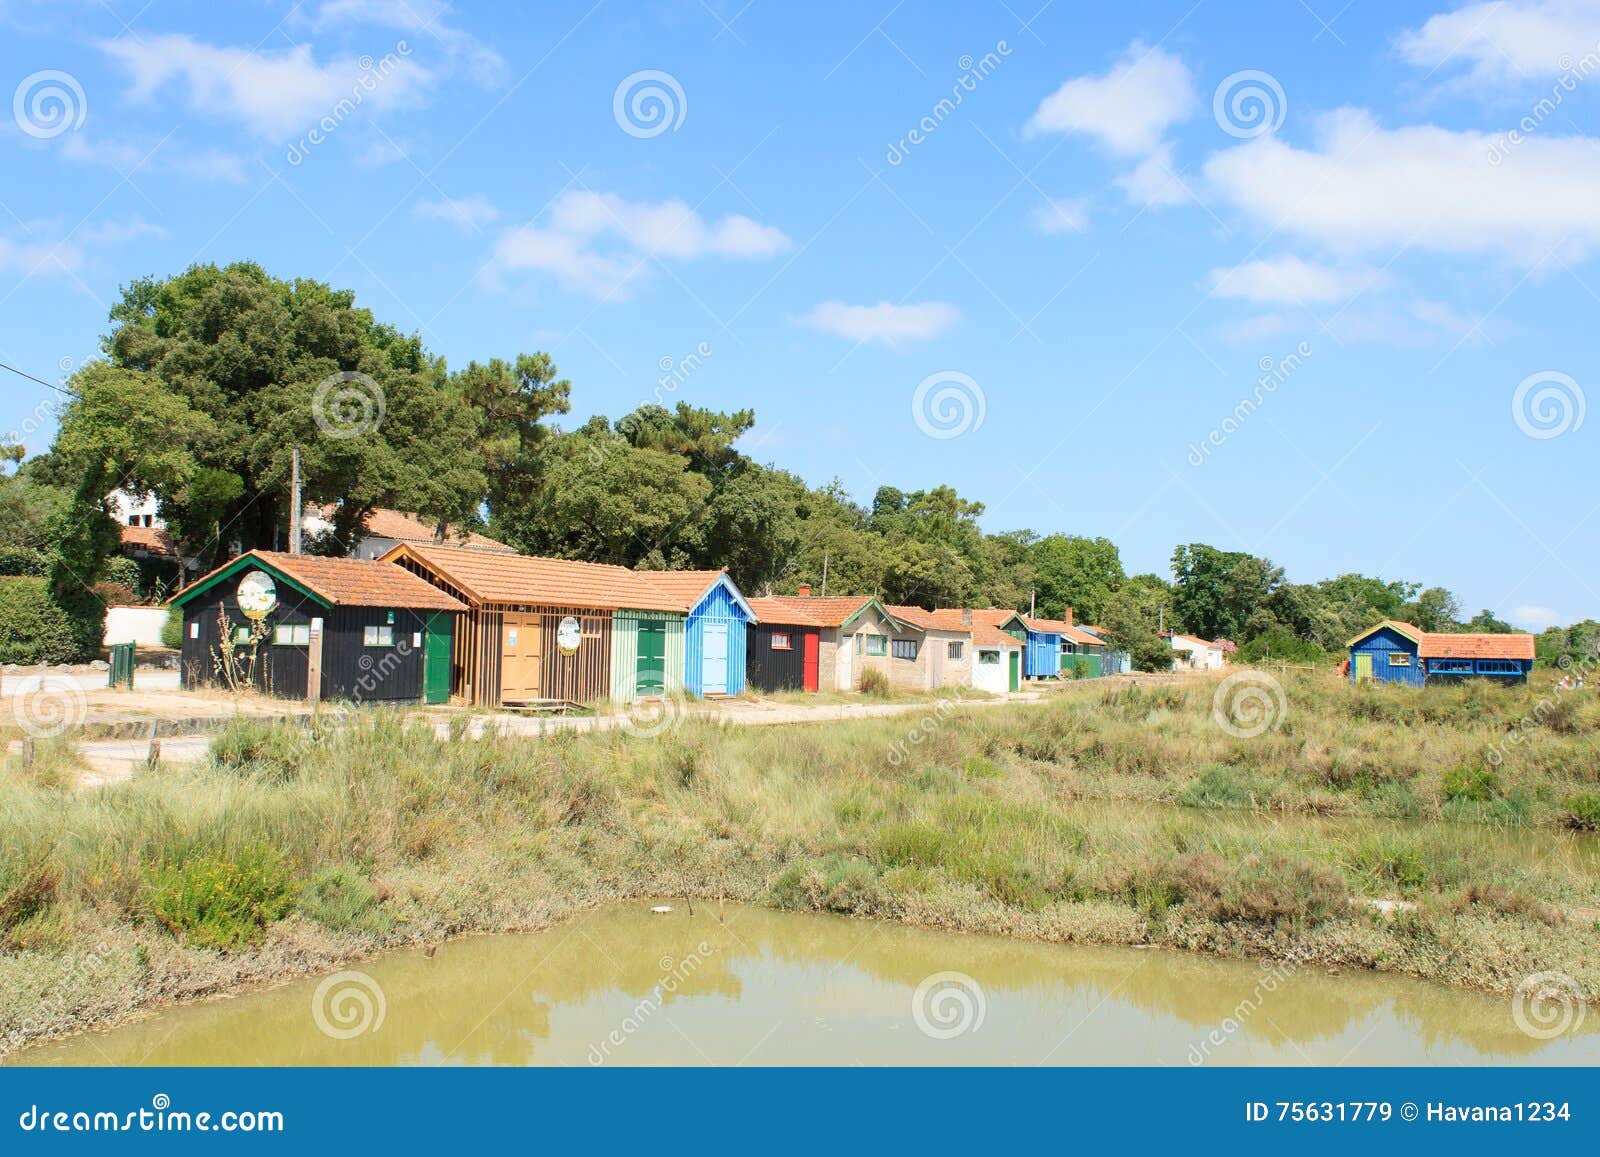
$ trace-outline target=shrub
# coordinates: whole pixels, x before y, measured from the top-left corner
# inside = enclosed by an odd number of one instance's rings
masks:
[[[125,556],[117,555],[107,561],[104,581],[131,592],[136,598],[141,588],[141,571],[137,562]]]
[[[1447,801],[1487,802],[1497,795],[1497,778],[1493,770],[1486,768],[1473,768],[1458,766],[1447,771],[1442,779],[1441,792]]]
[[[158,864],[147,871],[148,903],[153,916],[164,928],[196,947],[226,951],[242,949],[257,941],[267,925],[287,915],[295,903],[297,889],[280,855],[271,848],[256,845],[233,858],[196,857],[179,864]]]
[[[857,688],[860,693],[873,698],[888,699],[891,695],[891,686],[888,677],[882,670],[875,668],[866,668],[860,674],[857,681]]]
[[[289,782],[297,776],[308,747],[317,737],[315,730],[309,733],[297,727],[288,727],[262,720],[240,717],[231,721],[211,739],[210,754],[219,768],[244,775],[253,775],[278,783]]]
[[[181,649],[183,640],[184,628],[184,619],[182,607],[173,606],[169,610],[167,620],[163,623],[161,631],[161,643],[163,647],[175,650]]]
[[[792,864],[782,872],[772,886],[772,898],[779,907],[795,910],[817,909],[847,913],[870,912],[877,906],[883,892],[877,872],[870,863],[835,853],[821,858]]]
[[[0,864],[0,938],[9,939],[14,929],[39,916],[55,901],[60,880],[60,869],[47,860],[7,870]]]
[[[51,561],[47,555],[35,548],[12,545],[0,546],[0,576],[48,577]]]
[[[41,577],[2,577],[0,581],[0,663],[35,664],[54,664],[78,661],[85,657],[79,646],[79,629],[70,613],[53,599],[48,580]],[[99,650],[97,638],[91,657]]]
[[[1570,796],[1564,802],[1564,822],[1568,827],[1582,831],[1600,831],[1600,793],[1578,793]]]
[[[341,865],[324,872],[311,881],[300,893],[297,908],[300,914],[336,931],[357,933],[379,938],[387,934],[393,925],[393,919],[381,908],[378,893],[366,876],[355,868]]]
[[[1343,878],[1308,861],[1277,855],[1249,855],[1234,864],[1213,853],[1195,853],[1179,857],[1172,873],[1177,892],[1183,899],[1185,909],[1211,920],[1274,925],[1283,922],[1318,922],[1345,908],[1350,894]]]
[[[1273,781],[1255,774],[1246,768],[1224,765],[1210,765],[1202,770],[1199,778],[1178,792],[1175,801],[1182,806],[1200,808],[1253,809],[1267,806],[1275,789]]]

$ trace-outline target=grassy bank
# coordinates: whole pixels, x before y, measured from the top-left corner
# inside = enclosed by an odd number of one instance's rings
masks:
[[[1214,684],[1073,686],[1039,704],[966,710],[954,705],[904,717],[782,728],[730,728],[693,720],[652,740],[614,732],[440,742],[385,715],[342,730],[304,732],[242,723],[217,739],[211,766],[157,769],[115,787],[76,793],[8,766],[0,790],[0,1046],[116,1019],[152,1005],[329,967],[362,952],[465,932],[539,928],[579,907],[637,894],[714,896],[1036,939],[1155,944],[1234,955],[1270,955],[1295,947],[1330,965],[1392,969],[1435,980],[1506,990],[1534,971],[1566,971],[1590,992],[1600,991],[1600,935],[1592,838],[1570,834],[1600,779],[1600,704],[1576,700],[1495,763],[1486,753],[1539,701],[1536,691],[1361,689],[1312,680],[1288,683],[1279,726],[1249,739],[1230,734],[1212,718]],[[1414,900],[1416,907],[1385,919],[1362,900],[1379,896]]]

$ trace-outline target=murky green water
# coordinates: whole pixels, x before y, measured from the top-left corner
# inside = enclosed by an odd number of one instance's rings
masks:
[[[544,934],[479,937],[443,945],[431,959],[419,951],[392,954],[359,965],[360,975],[315,979],[241,997],[172,1009],[128,1027],[23,1051],[14,1063],[140,1065],[322,1064],[337,1065],[497,1064],[501,1065],[1078,1064],[1600,1064],[1600,1013],[1555,1039],[1539,1040],[1518,1028],[1511,1001],[1397,978],[1221,960],[1170,952],[1043,945],[740,907],[687,910],[678,901],[672,914],[658,917],[639,904],[591,912]],[[926,984],[940,972],[963,975]]]

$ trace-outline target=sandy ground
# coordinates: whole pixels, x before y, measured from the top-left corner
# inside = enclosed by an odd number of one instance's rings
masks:
[[[810,705],[749,700],[734,700],[714,705],[687,705],[674,701],[640,703],[634,712],[581,717],[516,715],[500,713],[472,717],[467,733],[476,738],[486,734],[536,737],[559,731],[596,731],[626,729],[644,738],[664,732],[688,717],[747,726],[803,725],[851,719],[926,714],[951,709],[931,700],[911,703],[858,703]],[[76,745],[86,767],[79,784],[88,789],[127,780],[147,762],[151,742],[142,738],[81,741]],[[187,764],[206,759],[211,736],[203,734],[161,738],[160,759],[165,764]],[[952,706],[982,708],[1012,703],[1041,701],[1045,695],[1026,691],[1006,698],[948,700]],[[448,739],[453,721],[451,711],[419,713],[412,718],[434,729],[437,739]],[[287,705],[261,700],[261,704],[282,709]],[[231,700],[223,700],[230,708],[238,706]]]

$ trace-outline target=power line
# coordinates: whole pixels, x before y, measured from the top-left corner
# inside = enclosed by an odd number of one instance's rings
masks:
[[[35,383],[46,387],[71,398],[77,398],[71,391],[21,370],[4,362],[0,362],[0,369],[6,370]]]

